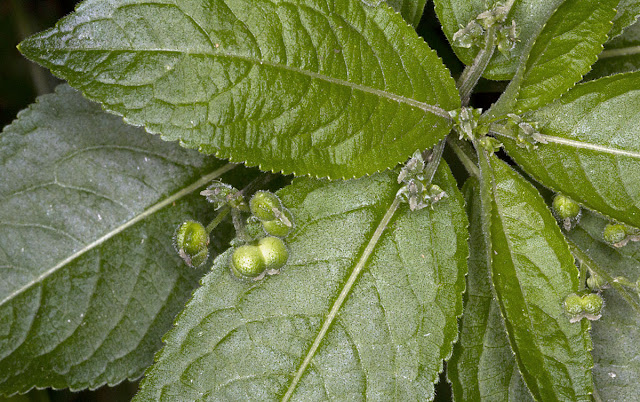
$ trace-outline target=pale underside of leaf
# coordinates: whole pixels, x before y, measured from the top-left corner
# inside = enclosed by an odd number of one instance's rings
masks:
[[[106,3],[88,0],[54,28],[28,39],[20,45],[21,51],[83,91],[85,95],[104,104],[108,111],[123,115],[129,124],[140,125],[168,140],[178,140],[186,146],[268,170],[337,178],[359,176],[394,166],[418,148],[429,148],[446,135],[452,125],[446,111],[459,107],[459,98],[453,80],[438,57],[384,1],[372,7],[359,0],[333,1],[321,5],[309,0],[294,4],[281,2],[240,0],[214,1],[208,6],[190,1],[139,1],[119,0]]]
[[[206,201],[190,195],[200,186],[233,166],[151,137],[143,131],[126,125],[117,117],[107,114],[67,86],[60,86],[55,93],[41,98],[0,134],[0,321],[0,394],[25,392],[34,386],[79,389],[117,383],[125,379],[137,377],[150,363],[164,333],[201,274],[184,266],[171,245],[174,224],[195,214],[209,215]],[[220,247],[219,240],[213,237],[214,249]]]
[[[579,85],[556,102],[526,117],[540,124],[541,139],[547,143],[538,143],[536,150],[528,151],[517,147],[511,138],[501,137],[507,151],[525,170],[544,185],[569,196],[584,205],[606,215],[634,226],[640,226],[640,148],[637,141],[637,133],[640,129],[637,118],[640,107],[640,75],[633,73],[609,77]]]
[[[402,204],[391,218],[397,185],[393,174],[380,174],[357,180],[338,182],[299,179],[279,193],[285,205],[292,211],[297,228],[287,239],[291,257],[280,273],[257,283],[242,283],[231,276],[228,266],[229,252],[219,258],[165,339],[166,344],[144,380],[137,400],[184,398],[263,400],[372,399],[423,400],[433,397],[433,384],[442,368],[442,359],[449,356],[457,331],[457,317],[461,312],[467,252],[465,219],[461,197],[447,168],[442,165],[435,180],[450,196],[433,208],[412,212]],[[363,268],[357,277],[353,275],[358,266]]]
[[[598,62],[594,64],[592,71],[585,77],[585,80],[591,80],[615,74],[636,71],[640,69],[640,23],[636,22],[625,30],[623,34],[606,43],[603,52],[601,52],[598,58]]]

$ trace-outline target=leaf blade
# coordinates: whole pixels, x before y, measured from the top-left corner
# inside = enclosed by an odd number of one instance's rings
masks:
[[[290,259],[281,273],[256,284],[240,283],[229,275],[226,258],[217,259],[214,268],[166,338],[166,346],[158,356],[157,363],[147,374],[136,400],[155,400],[180,395],[236,398],[269,400],[282,398],[302,364],[351,272],[394,198],[397,187],[393,174],[384,173],[361,179],[331,183],[310,179],[298,180],[280,192],[284,204],[292,211],[297,227],[288,239]],[[384,233],[343,305],[292,394],[294,399],[342,398],[363,399],[394,395],[399,399],[433,397],[433,382],[441,368],[441,359],[450,353],[457,329],[456,316],[460,313],[466,251],[464,216],[461,201],[449,172],[441,168],[435,180],[451,195],[444,204],[412,214],[403,206],[396,213],[391,224]],[[436,260],[425,244],[417,248],[412,240],[416,231],[427,236],[425,242],[442,245],[447,242],[449,249]],[[429,311],[419,307],[427,300],[437,300],[440,307]],[[211,319],[198,323],[197,310],[210,312]],[[446,280],[447,285],[438,290],[428,284]],[[225,317],[225,311],[239,311],[241,316]],[[439,227],[439,235],[431,235],[431,226]],[[440,274],[428,268],[436,263]],[[250,328],[255,320],[264,324]],[[232,384],[247,379],[235,389]]]
[[[50,30],[26,40],[19,46],[22,52],[82,90],[87,97],[102,102],[109,111],[122,115],[132,124],[141,125],[168,140],[179,140],[188,147],[270,170],[337,178],[359,176],[388,168],[403,160],[417,148],[429,148],[446,135],[452,124],[445,110],[457,109],[459,101],[453,80],[435,53],[384,2],[372,7],[355,0],[318,5],[311,1],[302,2],[296,6],[244,0],[215,1],[209,8],[186,2],[169,5],[160,0],[132,2],[121,0],[107,4],[89,0]],[[159,28],[169,23],[178,29],[166,30]],[[118,26],[128,26],[131,32],[122,31]]]

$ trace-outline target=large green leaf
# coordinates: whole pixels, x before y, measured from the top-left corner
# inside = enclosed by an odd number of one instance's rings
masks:
[[[384,1],[371,6],[360,0],[278,2],[251,0],[172,1],[162,0],[87,0],[53,28],[20,43],[22,53],[52,70],[91,99],[102,102],[109,111],[123,115],[128,122],[203,152],[271,170],[336,178],[359,176],[388,168],[405,159],[417,149],[430,148],[447,134],[452,124],[446,111],[459,107],[459,98],[453,79],[433,50]]]
[[[487,255],[491,262],[491,276],[500,310],[504,318],[509,340],[524,381],[536,400],[590,400],[592,387],[589,324],[585,319],[578,323],[570,323],[563,309],[563,302],[567,295],[578,290],[578,274],[573,257],[553,216],[535,188],[507,165],[493,155],[487,157],[483,154],[481,166],[483,185],[489,188],[491,203],[482,205],[485,214],[490,213],[490,222],[484,222],[484,227],[489,226],[491,248]]]
[[[540,124],[541,139],[547,143],[538,143],[535,151],[518,147],[513,139],[500,137],[509,153],[524,170],[546,186],[571,197],[580,203],[618,220],[640,227],[640,145],[637,134],[640,128],[640,73],[630,73],[588,82],[577,86],[556,102],[525,117]]]
[[[300,178],[279,193],[284,203],[292,212],[297,227],[287,239],[291,257],[281,273],[256,283],[243,283],[233,277],[228,268],[229,252],[220,256],[164,340],[166,344],[143,381],[137,400],[216,399],[266,401],[291,397],[295,400],[357,400],[374,399],[425,400],[433,397],[433,385],[457,335],[457,317],[462,313],[462,296],[468,254],[466,220],[462,198],[446,165],[441,165],[434,180],[450,195],[433,207],[412,212],[402,204],[388,225],[382,224],[389,216],[398,187],[395,174],[388,172],[361,179],[339,182]]]
[[[626,28],[634,24],[640,14],[640,0],[620,0],[617,9],[617,13],[613,21],[613,25],[609,34],[611,38],[616,37],[626,31]]]
[[[602,50],[602,44],[607,40],[607,33],[611,27],[611,19],[615,16],[618,0],[566,0],[555,12],[547,22],[538,36],[533,40],[531,49],[523,59],[514,78],[500,100],[492,107],[490,114],[495,118],[509,113],[521,113],[538,108],[553,101],[577,83],[588,72]]]
[[[609,288],[604,291],[605,308],[601,319],[594,322],[592,331],[595,387],[602,401],[629,401],[636,400],[640,392],[640,336],[640,316],[616,290]],[[622,275],[634,281],[640,277],[640,244],[632,242],[621,248],[614,248],[606,244],[602,238],[603,230],[608,221],[590,212],[585,212],[578,226],[568,233],[569,237],[601,267],[614,277]],[[638,294],[632,291],[632,296],[637,302]]]
[[[520,59],[525,53],[529,47],[529,42],[535,39],[553,12],[562,4],[564,0],[515,0],[507,21],[515,20],[519,33],[519,41],[509,58],[496,51],[483,75],[486,78],[498,80],[511,79],[516,72]],[[487,8],[487,0],[434,0],[437,14],[442,24],[443,30],[451,43],[453,36],[460,28],[465,26]],[[467,65],[471,65],[480,48],[476,47],[468,49],[454,46],[454,50],[460,59]],[[491,0],[491,4],[496,2]]]
[[[520,402],[531,401],[532,397],[523,382],[510,346],[498,305],[492,293],[481,220],[481,203],[477,180],[473,178],[466,182],[463,190],[470,222],[469,235],[470,256],[463,316],[460,321],[460,337],[454,348],[453,354],[447,365],[447,376],[452,385],[453,394],[456,401],[509,401]]]
[[[604,51],[599,55],[598,62],[595,63],[592,70],[584,79],[590,80],[615,74],[636,71],[640,69],[640,21],[625,30],[623,34],[606,43]]]
[[[426,4],[426,0],[385,0],[389,5],[403,16],[404,20],[411,24],[415,28],[418,26],[424,10]],[[369,4],[372,1],[368,0]]]
[[[161,337],[170,327],[174,316],[181,308],[204,271],[189,269],[178,257],[171,244],[175,226],[183,219],[211,216],[211,208],[202,197],[191,194],[200,186],[227,169],[222,162],[162,141],[123,123],[120,118],[107,114],[67,86],[60,86],[55,94],[43,96],[0,134],[0,394],[24,392],[35,386],[78,389],[116,383],[140,376],[161,344]],[[223,246],[214,238],[214,250]]]

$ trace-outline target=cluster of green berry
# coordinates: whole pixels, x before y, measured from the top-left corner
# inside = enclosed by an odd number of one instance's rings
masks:
[[[581,296],[572,292],[564,301],[564,308],[567,315],[572,323],[580,321],[583,317],[589,320],[596,320],[600,318],[604,302],[601,296],[596,293],[589,293]]]
[[[638,229],[627,226],[623,224],[617,223],[610,223],[605,226],[603,233],[603,237],[605,241],[615,247],[622,247],[626,245],[629,241],[640,241],[640,232]]]
[[[282,203],[278,196],[270,192],[264,191],[258,191],[251,199],[249,205],[252,215],[246,220],[244,228],[244,243],[235,249],[231,257],[230,266],[231,270],[236,277],[249,280],[260,280],[266,275],[272,275],[278,273],[288,260],[289,254],[286,246],[282,239],[290,233],[294,226],[292,214]]]

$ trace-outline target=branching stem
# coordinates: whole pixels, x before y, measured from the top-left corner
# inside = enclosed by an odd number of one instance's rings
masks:
[[[476,178],[480,178],[480,171],[475,161],[474,163],[474,152],[468,142],[457,139],[454,135],[450,135],[447,139],[448,144],[456,155],[458,157],[469,174],[476,177]]]

